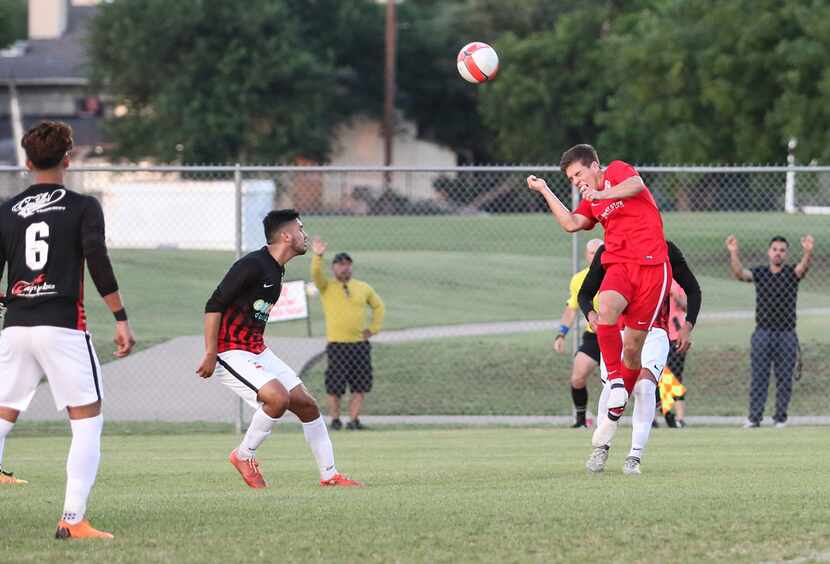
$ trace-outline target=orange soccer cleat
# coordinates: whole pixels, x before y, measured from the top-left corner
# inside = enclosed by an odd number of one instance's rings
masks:
[[[320,480],[320,485],[326,487],[330,486],[353,487],[366,487],[363,483],[349,478],[342,474],[338,473],[327,480]]]
[[[11,473],[0,470],[0,485],[20,485],[29,483],[25,480],[19,479],[14,477],[13,473]]]
[[[63,520],[59,521],[55,536],[58,539],[112,539],[115,537],[111,533],[98,530],[92,527],[88,519],[84,519],[76,524],[70,524]]]
[[[229,461],[239,472],[246,484],[250,487],[256,489],[260,489],[269,487],[263,477],[258,463],[255,458],[244,460],[239,458],[237,454],[237,449],[234,449],[229,456]]]

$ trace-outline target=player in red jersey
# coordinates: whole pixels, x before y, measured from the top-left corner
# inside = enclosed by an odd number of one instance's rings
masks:
[[[593,146],[582,144],[569,149],[561,156],[560,167],[573,185],[581,191],[582,199],[577,209],[572,212],[561,202],[542,179],[532,176],[527,179],[529,188],[543,195],[553,215],[565,231],[591,230],[598,223],[603,224],[606,250],[601,261],[606,271],[599,294],[599,316],[597,334],[602,356],[606,360],[610,385],[608,417],[617,420],[624,410],[641,370],[641,352],[649,331],[655,323],[666,298],[672,277],[661,217],[653,197],[634,167],[622,161],[613,161],[605,168],[600,167],[599,159]],[[625,330],[622,338],[617,325],[623,313]],[[597,432],[602,443],[603,430],[598,427]]]
[[[267,245],[243,257],[233,264],[208,301],[205,308],[205,355],[196,373],[203,378],[210,378],[215,372],[221,381],[255,409],[248,429],[239,446],[230,453],[229,461],[238,471],[246,484],[252,488],[268,487],[255,456],[256,449],[270,434],[274,423],[289,410],[302,421],[305,438],[319,467],[321,486],[359,486],[364,485],[338,472],[335,466],[332,443],[316,402],[293,370],[281,360],[265,345],[263,335],[270,312],[280,296],[285,264],[294,257],[306,253],[308,240],[298,213],[293,210],[276,210],[268,213],[263,221]]]

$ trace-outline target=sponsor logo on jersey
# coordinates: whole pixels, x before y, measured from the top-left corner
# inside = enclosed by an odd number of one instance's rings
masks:
[[[618,200],[612,203],[605,208],[599,217],[604,220],[608,218],[614,211],[624,206],[624,201]]]
[[[59,206],[53,205],[63,199],[67,191],[61,188],[53,191],[40,193],[33,196],[29,196],[21,200],[13,206],[12,212],[17,214],[23,218],[27,218],[37,213],[43,213],[51,211],[62,211],[66,209],[64,206]]]
[[[21,280],[17,282],[12,286],[11,295],[24,298],[35,298],[50,295],[54,295],[58,293],[53,284],[46,283],[46,278],[45,274],[39,274],[34,280],[30,281]]]
[[[257,299],[252,305],[253,310],[254,314],[254,318],[260,321],[268,321],[269,316],[271,310],[275,304],[261,299]]]

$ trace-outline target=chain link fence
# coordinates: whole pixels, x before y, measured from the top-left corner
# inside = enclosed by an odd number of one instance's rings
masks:
[[[571,421],[570,363],[582,329],[576,328],[565,354],[555,353],[552,346],[573,273],[584,267],[584,244],[603,230],[569,235],[561,231],[540,197],[525,186],[527,174],[541,175],[564,202],[571,204],[575,196],[556,167],[496,167],[432,169],[321,167],[122,167],[70,168],[67,187],[95,195],[103,205],[111,254],[138,341],[138,350],[127,359],[115,360],[111,354],[112,318],[93,292],[86,296],[91,331],[103,363],[107,419],[130,421],[241,421],[246,415],[237,398],[216,381],[203,381],[194,374],[203,352],[202,321],[205,302],[236,256],[265,244],[260,219],[272,208],[294,207],[302,212],[307,232],[327,243],[322,268],[338,307],[362,307],[354,287],[336,282],[330,260],[341,251],[351,255],[354,279],[367,282],[386,305],[383,326],[368,350],[329,356],[321,294],[309,283],[309,318],[269,324],[268,345],[299,373],[323,407],[327,392],[367,391],[363,410],[365,422],[379,417],[466,416],[470,422],[479,417],[554,417]],[[830,342],[830,262],[826,243],[830,238],[830,167],[643,167],[639,169],[663,212],[666,236],[680,247],[703,288],[703,309],[682,374],[686,392],[687,420],[737,422],[751,414],[756,419],[786,412],[791,421],[830,421],[827,394]],[[812,265],[798,285],[797,345],[790,334],[756,333],[756,283],[740,282],[733,275],[724,239],[735,234],[743,268],[768,267],[770,239],[779,235],[790,241],[785,263],[794,266],[803,258],[802,237],[809,233],[816,239]],[[8,198],[31,183],[25,172],[0,167],[0,199]],[[24,418],[59,420],[45,384]],[[311,251],[287,264],[286,280],[311,281]],[[761,319],[787,304],[784,296],[762,302]],[[598,399],[599,375],[589,378],[589,409]],[[373,310],[366,307],[366,326]]]

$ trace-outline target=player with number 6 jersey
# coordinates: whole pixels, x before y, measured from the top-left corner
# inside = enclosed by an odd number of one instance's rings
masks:
[[[100,438],[103,421],[101,413],[103,390],[100,365],[86,328],[84,305],[84,267],[86,263],[96,288],[114,315],[116,323],[116,357],[127,356],[135,342],[122,302],[106,246],[103,211],[95,198],[72,191],[62,184],[72,146],[72,130],[68,125],[58,122],[43,122],[27,132],[21,143],[26,153],[28,166],[34,177],[34,184],[0,206],[0,274],[8,263],[5,324],[0,337],[0,464],[6,438],[21,412],[27,409],[44,374],[47,379],[58,410],[67,409],[73,436],[67,462],[67,483],[64,510],[56,532],[58,538],[112,538],[111,534],[94,529],[85,517],[87,499],[96,478],[100,457]],[[0,484],[18,484],[23,482],[0,468]]]

